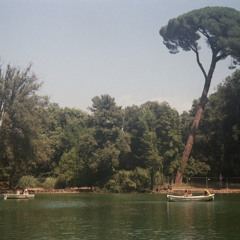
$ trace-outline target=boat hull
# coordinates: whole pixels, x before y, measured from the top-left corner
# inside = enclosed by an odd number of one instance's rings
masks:
[[[181,196],[171,195],[167,195],[167,197],[169,201],[210,201],[214,200],[214,198],[215,194],[211,194],[208,196],[191,196],[187,197]]]
[[[3,194],[4,198],[4,200],[9,199],[34,199],[35,195],[33,194]]]

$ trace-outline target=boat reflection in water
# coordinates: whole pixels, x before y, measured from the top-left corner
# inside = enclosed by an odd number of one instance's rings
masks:
[[[206,239],[206,236],[214,236],[218,235],[218,234],[214,225],[216,221],[214,212],[214,208],[215,202],[210,200],[206,201],[206,197],[201,200],[196,200],[196,195],[195,198],[191,197],[185,197],[177,196],[181,199],[176,200],[175,198],[167,201],[167,219],[168,223],[171,227],[169,231],[169,239],[173,239],[177,236],[179,236],[175,239]],[[184,200],[181,198],[187,198],[189,200]]]

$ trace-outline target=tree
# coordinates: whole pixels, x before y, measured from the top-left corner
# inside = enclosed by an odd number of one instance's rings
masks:
[[[123,112],[121,108],[116,105],[115,101],[116,100],[107,94],[104,95],[101,95],[101,97],[97,96],[92,99],[92,106],[93,107],[89,108],[92,112],[93,113],[89,120],[90,124],[90,126],[94,126],[94,132],[95,138],[99,145],[103,146],[107,141],[113,141],[117,138],[119,130],[121,130],[123,126]]]
[[[97,165],[93,156],[94,156],[97,147],[97,143],[94,138],[91,134],[86,134],[81,137],[79,142],[78,145],[78,153],[83,163],[83,168],[81,172],[79,177],[81,180],[82,186],[91,186],[95,183],[97,179],[96,180]]]
[[[162,156],[159,155],[159,139],[157,138],[156,127],[157,127],[156,120],[157,120],[154,112],[150,109],[151,105],[150,101],[144,107],[142,117],[140,118],[140,122],[141,122],[144,130],[143,134],[141,138],[141,141],[144,152],[143,156],[146,168],[148,168],[150,173],[151,185],[151,189],[153,190],[156,185],[159,185],[161,177],[163,170],[163,166],[162,162],[163,162]]]
[[[45,176],[52,176],[54,172],[54,168],[58,165],[61,158],[64,153],[68,153],[74,148],[78,148],[79,143],[81,136],[85,134],[89,131],[85,125],[85,120],[88,115],[80,110],[67,108],[61,108],[55,103],[50,105],[45,109],[44,114],[46,120],[44,124],[44,133],[48,139],[48,143],[52,151],[51,162],[51,166],[50,164],[46,170],[44,168]]]
[[[172,170],[174,165],[179,165],[179,156],[181,151],[182,153],[183,147],[181,133],[179,116],[176,110],[172,109],[166,102],[159,104],[155,102],[149,102],[144,105],[149,107],[154,114],[156,121],[155,125],[157,136],[159,143],[159,153],[163,158],[163,173],[167,176],[172,175]]]
[[[31,173],[35,174],[39,166],[44,164],[49,161],[49,156],[50,150],[45,141],[45,137],[42,133],[42,115],[43,109],[48,103],[47,99],[36,94],[41,85],[35,74],[31,72],[31,65],[24,70],[8,65],[5,71],[2,67],[0,70],[0,147],[0,168],[4,168],[4,175],[6,175],[11,185],[17,182],[18,178],[25,174]]]
[[[184,171],[187,165],[193,145],[194,141],[204,109],[208,101],[208,97],[207,97],[213,75],[217,62],[226,59],[229,55],[234,61],[232,62],[236,65],[240,64],[240,12],[234,9],[225,7],[208,7],[191,11],[176,18],[169,20],[168,24],[160,29],[160,34],[163,38],[164,42],[163,42],[170,51],[173,54],[177,53],[179,48],[181,48],[185,51],[193,51],[195,54],[197,63],[203,74],[205,82],[200,100],[198,109],[195,116],[183,154],[183,159],[182,166],[178,169],[175,181],[176,184],[181,184]],[[201,37],[205,38],[208,46],[211,50],[212,56],[208,73],[204,68],[200,59],[200,50],[199,41]]]
[[[167,103],[147,102],[139,107],[133,106],[125,109],[125,114],[124,131],[129,133],[131,136],[131,152],[129,155],[128,165],[125,165],[127,170],[133,170],[137,168],[143,168],[148,170],[151,182],[149,186],[152,190],[157,185],[161,184],[164,175],[172,174],[172,170],[179,162],[179,156],[182,151],[183,147],[181,135],[180,123],[179,116],[176,110],[173,110]]]
[[[114,175],[119,168],[121,161],[121,166],[125,160],[126,156],[130,150],[129,143],[129,134],[123,131],[123,122],[124,112],[121,108],[116,105],[114,98],[106,94],[99,97],[97,96],[92,99],[93,103],[92,107],[90,109],[93,114],[89,117],[89,121],[90,125],[93,129],[93,136],[97,144],[95,151],[91,159],[91,168],[96,170],[95,175],[98,179],[98,184],[103,185],[110,178]]]
[[[79,157],[77,149],[73,148],[72,148],[70,152],[66,153],[64,153],[61,157],[58,167],[56,167],[55,172],[59,177],[58,176],[58,180],[62,180],[60,181],[65,182],[65,186],[69,186],[69,184],[74,187],[78,185],[77,184],[74,180],[76,179],[76,177],[80,172],[83,168],[83,163]]]
[[[144,144],[142,140],[143,135],[145,131],[145,126],[142,121],[143,117],[143,113],[142,108],[141,108],[137,106],[130,106],[132,107],[128,107],[125,109],[124,122],[124,132],[129,134],[131,137],[131,144],[130,142],[131,151],[129,154],[128,158],[124,165],[124,169],[129,170],[133,170],[137,167],[145,168],[146,166],[144,156],[145,153]]]

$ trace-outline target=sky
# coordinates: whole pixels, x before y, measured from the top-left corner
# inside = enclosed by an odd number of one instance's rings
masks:
[[[226,6],[240,10],[240,0],[234,0],[92,0],[0,0],[0,56],[2,66],[9,64],[25,69],[32,62],[32,69],[43,84],[39,94],[49,96],[51,102],[57,103],[62,107],[67,107],[79,109],[86,111],[92,106],[92,97],[108,94],[115,99],[116,104],[123,107],[142,104],[148,101],[168,102],[172,108],[176,109],[179,113],[190,110],[193,100],[200,97],[204,83],[203,75],[196,63],[195,56],[192,52],[185,52],[181,51],[177,54],[170,54],[164,44],[159,32],[160,28],[167,24],[169,20],[192,10],[209,6]],[[212,81],[210,93],[214,92],[219,84],[228,76],[232,74],[234,70],[229,70],[230,58],[218,63]],[[210,58],[208,49],[203,47],[200,53],[200,58],[207,71]]]

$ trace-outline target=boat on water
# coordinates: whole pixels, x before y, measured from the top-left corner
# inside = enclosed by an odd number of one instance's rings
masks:
[[[13,194],[15,193],[8,194],[10,193],[4,194],[3,193],[4,200],[9,199],[34,199],[35,195],[33,194],[29,194],[27,189],[24,189],[23,194],[20,194],[20,192],[18,189],[17,193]]]
[[[4,200],[9,199],[34,199],[35,195],[36,194],[3,194]]]
[[[186,196],[188,197],[184,196],[171,195],[167,195],[168,200],[171,201],[210,201],[214,200],[214,198],[215,194],[210,194],[207,196]]]

